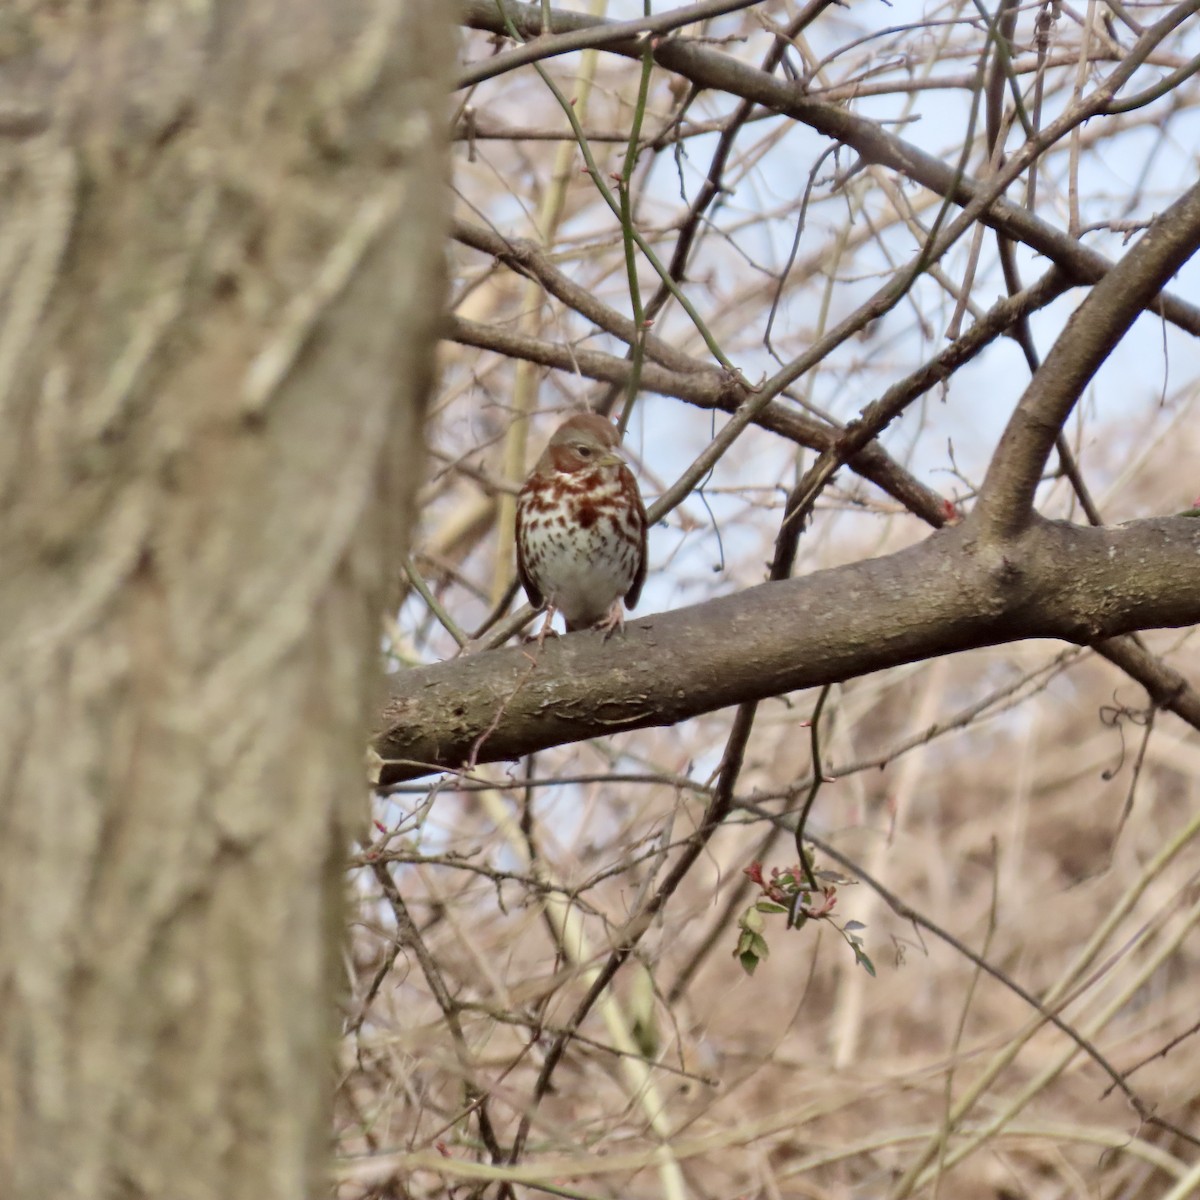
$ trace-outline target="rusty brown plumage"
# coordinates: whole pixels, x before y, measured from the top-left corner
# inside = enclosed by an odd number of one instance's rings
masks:
[[[525,482],[518,499],[516,535],[518,574],[531,604],[563,613],[568,631],[596,627],[608,632],[623,625],[622,599],[630,610],[637,605],[646,575],[647,516],[634,475],[621,456],[619,432],[608,420],[592,412],[571,416],[558,428]]]

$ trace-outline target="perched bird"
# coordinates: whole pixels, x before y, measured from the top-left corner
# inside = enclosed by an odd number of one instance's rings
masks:
[[[531,604],[548,608],[542,637],[556,611],[563,614],[568,632],[597,627],[608,633],[623,626],[622,598],[630,610],[636,606],[646,575],[647,516],[635,478],[619,452],[620,436],[614,424],[596,413],[584,413],[570,417],[557,429],[520,491],[515,515],[518,575]]]

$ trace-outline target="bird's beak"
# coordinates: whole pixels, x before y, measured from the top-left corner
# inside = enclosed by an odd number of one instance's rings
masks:
[[[598,466],[605,467],[625,465],[625,460],[618,454],[614,452],[609,452],[602,456],[598,461]]]

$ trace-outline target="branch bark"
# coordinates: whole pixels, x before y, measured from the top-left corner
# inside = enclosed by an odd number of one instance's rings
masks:
[[[397,681],[375,748],[386,761],[380,780],[385,785],[467,763],[506,760],[562,743],[639,728],[668,725],[706,712],[957,651],[1031,638],[1053,638],[1091,645],[1137,629],[1184,626],[1200,621],[1200,520],[1176,516],[1098,530],[1039,519],[1000,551],[980,539],[971,522],[947,528],[903,552],[752,589],[707,603],[629,622],[623,638],[579,633],[533,648],[504,649],[405,672]]]
[[[1160,215],[1124,258],[1092,289],[1071,318],[1033,378],[1008,423],[987,471],[976,513],[982,529],[999,540],[1010,536],[1032,520],[1034,498],[1045,464],[1063,426],[1087,384],[1142,311],[1153,303],[1163,286],[1200,247],[1200,185],[1194,185]]]

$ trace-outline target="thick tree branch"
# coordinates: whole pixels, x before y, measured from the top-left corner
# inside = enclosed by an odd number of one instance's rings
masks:
[[[1012,535],[1032,521],[1034,497],[1044,466],[1062,427],[1086,385],[1143,309],[1152,304],[1163,286],[1200,246],[1200,183],[1187,191],[1152,223],[1148,231],[1112,271],[1093,288],[1072,317],[1034,377],[1010,419],[990,465],[974,517],[987,535],[1002,539]]]
[[[1063,276],[1054,268],[1028,289],[998,302],[961,336],[895,385],[844,430],[771,400],[754,418],[754,423],[831,457],[824,467],[824,482],[844,463],[934,527],[946,523],[946,500],[896,463],[874,437],[906,407],[975,356],[1024,317],[1055,299],[1067,287]],[[512,330],[450,316],[446,336],[459,343],[624,386],[632,368],[629,359],[535,338]],[[660,339],[647,339],[647,353],[659,362],[643,364],[640,382],[644,390],[684,400],[698,407],[734,413],[753,393],[721,369],[699,362]],[[581,314],[626,341],[633,337],[633,323],[566,280],[527,242],[515,242],[509,251],[503,238],[461,224],[456,232],[464,242],[496,254],[523,271],[531,272],[568,305],[579,300]]]
[[[662,36],[682,27],[754,5],[759,0],[704,0],[698,3],[640,19],[584,27],[560,33],[541,33],[522,45],[462,70],[454,82],[455,90],[472,86],[525,65],[588,48],[598,48],[610,43],[651,36]]]
[[[864,160],[890,168],[964,207],[986,190],[988,184],[958,173],[954,166],[887,132],[880,124],[855,115],[844,106],[812,99],[797,86],[717,51],[678,37],[661,42],[654,50],[656,63],[701,87],[738,96],[795,119],[822,134],[852,147]],[[1114,265],[1108,258],[1008,200],[996,198],[981,216],[983,222],[1051,259],[1077,283],[1095,283]],[[503,34],[507,31],[493,0],[459,0],[460,20],[470,27]],[[1194,334],[1200,334],[1200,308],[1164,292],[1156,306],[1167,320]],[[1158,43],[1165,22],[1177,23],[1200,6],[1200,0],[1177,8],[1143,36],[1146,44],[1140,59],[1133,50],[1114,74],[1120,79]],[[506,0],[505,11],[524,36],[535,36],[542,30],[542,6]],[[556,33],[604,25],[603,21],[585,14],[552,10],[551,28]],[[607,51],[632,58],[642,55],[642,43],[636,38],[606,46]],[[1097,94],[1096,109],[1101,112],[1108,100]]]
[[[962,650],[1032,638],[1055,638],[1090,645],[1137,629],[1186,626],[1200,621],[1200,520],[1176,516],[1099,529],[1038,520],[999,551],[979,540],[970,524],[951,527],[902,552],[740,592],[707,603],[630,622],[623,638],[576,633],[541,647],[504,649],[406,672],[399,677],[375,748],[386,761],[380,781],[385,785],[438,770],[512,758],[550,746],[626,730],[667,725],[713,710]]]
[[[1200,729],[1200,696],[1182,675],[1148,651],[1134,637],[1119,637],[1095,646],[1097,653],[1112,663],[1145,688],[1154,707],[1174,712],[1196,729]]]
[[[630,360],[597,351],[572,347],[452,316],[448,320],[445,336],[456,342],[609,382],[624,384],[632,370]],[[734,413],[751,394],[723,371],[710,365],[680,373],[654,363],[645,363],[639,380],[644,391],[681,399],[700,408]],[[847,460],[852,469],[931,525],[939,528],[946,520],[945,498],[917,480],[879,445],[873,441]],[[777,401],[769,401],[756,416],[753,423],[818,452],[828,450],[839,441],[841,430]],[[922,367],[924,387],[932,387],[941,376]]]

